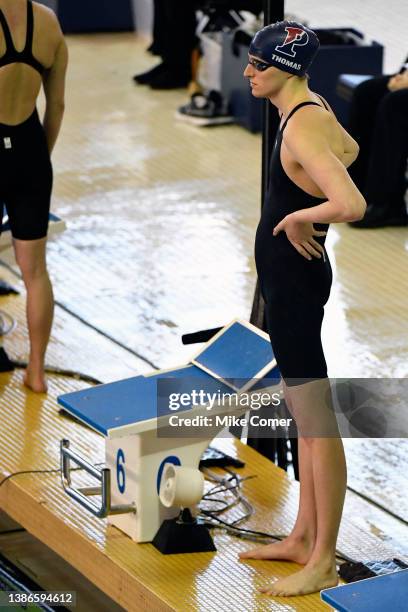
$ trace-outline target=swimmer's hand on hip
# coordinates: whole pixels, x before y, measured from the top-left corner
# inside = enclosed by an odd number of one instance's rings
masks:
[[[273,236],[277,236],[282,231],[284,231],[289,241],[299,254],[311,261],[312,257],[321,258],[324,254],[324,248],[316,241],[315,237],[320,237],[324,236],[328,233],[324,231],[319,231],[315,229],[313,223],[307,222],[299,222],[294,213],[288,215],[279,223],[275,227],[273,231]]]

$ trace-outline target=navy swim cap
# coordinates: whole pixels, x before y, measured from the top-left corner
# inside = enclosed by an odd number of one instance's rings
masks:
[[[249,54],[255,56],[269,64],[282,70],[298,76],[304,76],[311,64],[318,50],[320,44],[317,35],[311,30],[305,26],[299,23],[291,21],[281,21],[267,26],[257,32],[252,41],[249,48]]]

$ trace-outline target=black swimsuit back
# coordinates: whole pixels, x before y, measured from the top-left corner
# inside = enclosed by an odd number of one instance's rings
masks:
[[[34,109],[31,115],[19,124],[11,125],[0,123],[0,165],[1,169],[0,182],[0,235],[2,230],[3,208],[4,204],[13,237],[20,240],[31,240],[42,239],[47,235],[53,175],[46,137],[36,109]],[[27,31],[25,47],[21,52],[16,51],[8,25],[3,13],[0,9],[0,21],[4,34],[7,52],[0,58],[0,71],[3,66],[15,63],[23,63],[29,65],[42,75],[44,68],[32,54],[32,46],[34,30],[33,4],[28,0],[27,7]]]
[[[23,63],[32,67],[42,75],[45,69],[43,65],[34,57],[32,49],[34,26],[34,21],[33,8],[31,0],[27,0],[27,19],[26,40],[25,45],[22,51],[17,51],[15,47],[7,21],[3,13],[0,8],[0,23],[2,27],[5,39],[6,47],[6,52],[0,59],[0,68],[13,63]]]

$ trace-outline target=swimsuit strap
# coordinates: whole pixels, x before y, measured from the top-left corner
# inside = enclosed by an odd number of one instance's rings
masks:
[[[305,101],[300,103],[292,109],[285,121],[281,129],[280,130],[281,134],[283,132],[289,120],[293,115],[296,112],[301,108],[308,105],[315,105],[320,107],[320,106],[317,102],[309,101]]]
[[[32,47],[33,37],[34,25],[33,6],[31,0],[27,0],[27,22],[26,41],[23,53],[24,52],[28,52],[32,55]]]
[[[6,46],[6,53],[9,52],[16,51],[14,45],[10,30],[6,19],[1,9],[0,10],[0,21],[4,34]]]
[[[23,51],[17,51],[14,45],[10,30],[6,18],[0,8],[0,23],[3,29],[6,45],[6,51],[0,59],[0,67],[15,63],[24,63],[30,66],[36,70],[42,75],[44,71],[44,67],[34,56],[32,50],[34,30],[34,12],[31,0],[27,0],[27,14],[26,37],[25,45]]]
[[[6,52],[12,52],[17,53],[20,55],[28,52],[28,53],[32,54],[32,47],[34,27],[34,23],[33,6],[31,0],[27,0],[27,17],[26,36],[26,40],[25,45],[23,51],[18,53],[15,48],[12,36],[6,19],[3,13],[0,8],[0,21],[4,34],[6,45]]]
[[[330,110],[326,102],[323,97],[318,94],[316,94],[322,102],[326,110],[328,111]]]

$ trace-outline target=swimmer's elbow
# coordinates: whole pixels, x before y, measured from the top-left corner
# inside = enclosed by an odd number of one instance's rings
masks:
[[[359,154],[360,149],[359,145],[355,142],[355,146],[353,149],[352,154],[351,152],[352,162],[353,162],[356,160]]]
[[[357,156],[360,150],[360,149],[359,145],[355,139],[352,139],[352,147],[353,151],[355,154]]]
[[[364,217],[367,206],[366,202],[362,195],[358,193],[358,197],[354,199],[349,201],[347,205],[344,208],[344,222],[352,222],[361,220]]]
[[[357,221],[362,219],[364,216],[367,208],[367,204],[363,196],[359,193],[360,198],[359,196],[357,203],[356,201],[355,210],[356,216],[355,220]]]
[[[63,98],[54,98],[52,99],[48,99],[46,103],[46,111],[54,113],[63,115],[65,110],[65,102]]]

